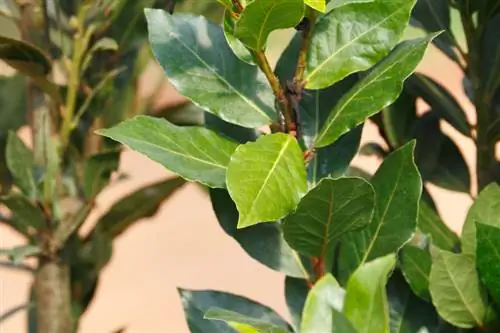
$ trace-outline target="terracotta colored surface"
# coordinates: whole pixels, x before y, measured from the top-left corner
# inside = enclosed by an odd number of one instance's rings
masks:
[[[113,260],[104,271],[94,302],[82,320],[80,333],[107,333],[125,325],[128,333],[181,333],[188,332],[176,290],[178,286],[196,289],[218,289],[232,292],[252,298],[272,307],[283,316],[288,317],[283,295],[283,276],[266,268],[248,257],[233,240],[225,235],[216,222],[207,196],[192,184],[179,191],[170,201],[165,203],[156,217],[137,224],[115,242]],[[160,166],[132,152],[125,152],[121,169],[130,175],[130,179],[114,185],[100,195],[94,219],[115,201],[138,187],[171,175]],[[24,274],[0,270],[0,313],[26,301],[30,278]],[[432,192],[435,196],[440,210],[446,221],[454,230],[459,231],[470,202],[467,196],[452,193],[432,187]],[[460,83],[459,71],[441,56],[432,54],[422,66],[422,70],[453,89],[457,97],[470,111],[470,106],[463,95]],[[0,333],[24,333],[24,313],[16,316],[0,327]],[[0,247],[8,247],[19,243],[20,239],[6,228],[0,228]],[[459,139],[461,148],[467,156],[467,160],[472,166],[474,152],[471,143],[452,130],[446,130]],[[367,170],[375,170],[379,162],[373,158],[356,158],[356,164]],[[376,139],[376,132],[372,126],[366,126],[363,141]]]

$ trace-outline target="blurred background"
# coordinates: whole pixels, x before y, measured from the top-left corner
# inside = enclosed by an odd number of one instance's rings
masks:
[[[289,317],[284,300],[284,276],[261,265],[249,257],[234,240],[226,235],[217,223],[207,194],[198,185],[190,184],[175,194],[173,198],[165,203],[153,218],[145,219],[132,227],[115,242],[113,256],[109,265],[105,268],[92,304],[83,317],[79,332],[86,333],[112,332],[123,327],[130,333],[188,333],[176,287],[192,289],[217,289],[245,296],[270,306],[285,318]],[[128,178],[109,187],[99,195],[96,208],[85,225],[91,226],[103,212],[119,199],[138,188],[171,175],[167,170],[142,156],[127,150],[122,156],[120,169]],[[418,69],[448,88],[462,105],[473,123],[472,106],[462,90],[460,70],[432,46]],[[161,89],[156,96],[155,104],[160,108],[182,104],[185,100],[164,79],[164,74],[154,60],[150,59],[139,85],[140,97],[146,98],[155,92],[157,84],[161,82]],[[472,200],[466,195],[441,189],[431,185],[430,190],[445,221],[458,234]],[[0,269],[0,313],[25,302],[28,296],[31,279],[27,274]],[[475,154],[473,143],[449,126],[442,124],[444,132],[457,142],[474,176]],[[286,30],[273,33],[268,43],[268,53],[273,65],[292,36],[294,30]],[[25,313],[19,313],[0,326],[0,333],[25,332]],[[0,247],[5,248],[21,244],[22,239],[0,224]],[[353,165],[372,173],[380,163],[376,157],[357,156]],[[363,142],[380,142],[376,128],[368,122],[363,131]],[[0,16],[0,35],[16,35],[15,27]],[[424,34],[417,29],[409,28],[404,38],[412,38]],[[18,130],[22,138],[29,142],[30,129],[23,127]],[[220,20],[221,13],[215,12],[211,14],[212,20]],[[196,0],[190,5],[195,6],[200,3],[208,0]],[[461,38],[461,29],[455,29],[457,37]],[[454,12],[452,23],[457,24],[457,17]],[[422,101],[419,109],[424,110],[426,106]],[[5,66],[0,66],[0,70],[6,71]]]

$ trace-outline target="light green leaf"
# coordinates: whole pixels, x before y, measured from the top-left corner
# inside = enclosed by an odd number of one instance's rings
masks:
[[[315,147],[322,147],[328,145],[333,142],[350,129],[358,125],[377,112],[393,103],[397,98],[401,92],[404,80],[414,71],[416,67],[423,57],[430,41],[436,36],[434,34],[424,38],[415,39],[403,42],[396,47],[387,57],[378,64],[346,94],[340,99],[328,118],[315,141]]]
[[[254,58],[250,50],[239,40],[237,38],[234,34],[235,25],[235,21],[231,14],[232,12],[228,10],[225,11],[223,26],[224,28],[224,34],[226,39],[234,54],[241,60],[251,65],[255,65]]]
[[[363,333],[389,333],[389,309],[385,286],[388,280],[390,274],[394,268],[396,263],[396,257],[393,253],[366,263],[359,267],[350,278],[348,282],[343,312],[345,316],[349,319],[358,332]]]
[[[217,2],[221,4],[223,6],[228,10],[232,10],[233,8],[233,4],[231,0],[217,0]]]
[[[34,174],[34,158],[33,153],[14,132],[9,132],[8,137],[6,151],[6,163],[15,183],[27,197],[33,200],[38,197],[38,189],[36,180]]]
[[[85,195],[88,199],[92,199],[96,196],[105,188],[109,181],[111,174],[118,169],[120,158],[120,151],[112,151],[98,154],[90,156],[86,162],[84,171],[83,188]]]
[[[324,258],[328,253],[332,252],[335,244],[345,233],[356,230],[366,226],[371,222],[374,206],[375,194],[371,185],[366,181],[359,178],[348,178],[330,179],[326,178],[321,180],[318,185],[309,191],[301,200],[297,208],[291,215],[287,217],[283,228],[284,236],[288,244],[300,253],[307,256]]]
[[[234,33],[236,37],[252,50],[261,51],[265,49],[268,36],[273,30],[290,28],[296,26],[301,20],[304,14],[304,0],[254,0],[245,7],[235,25]]]
[[[326,8],[326,0],[304,0],[304,3],[314,9],[321,12],[325,12]]]
[[[353,4],[332,10],[318,21],[312,33],[311,44],[307,57],[305,75],[306,89],[320,89],[325,88],[339,81],[350,74],[368,69],[388,54],[402,36],[408,24],[411,12],[416,0],[376,0],[368,3]]]
[[[375,208],[373,220],[368,227],[360,231],[347,234],[342,240],[340,251],[339,267],[341,272],[341,280],[345,280],[358,266],[374,259],[397,251],[410,240],[416,229],[418,208],[422,189],[422,182],[416,166],[413,160],[413,154],[415,142],[411,141],[388,156],[371,179],[372,186],[375,190]]]
[[[240,145],[233,154],[227,170],[227,187],[231,197],[236,204],[239,213],[238,228],[244,228],[259,223],[273,221],[283,218],[293,211],[307,189],[306,173],[301,150],[295,138],[289,135],[281,133],[277,133],[260,137],[257,141]]]
[[[41,251],[40,247],[33,245],[23,245],[21,246],[15,247],[11,249],[6,250],[4,249],[0,249],[0,255],[8,256],[11,261],[12,261],[14,265],[16,265],[20,263],[29,257],[35,256],[41,253]]]
[[[457,254],[437,249],[433,255],[433,261],[429,281],[429,287],[432,300],[440,316],[448,322],[458,327],[465,328],[471,328],[477,326],[482,326],[486,308],[486,301],[485,294],[480,284],[476,269],[474,257],[466,254]]]
[[[331,274],[327,274],[315,283],[314,287],[310,290],[305,303],[302,316],[302,320],[300,328],[301,333],[355,333],[356,331],[352,325],[342,313],[344,302],[345,292]]]
[[[205,313],[204,318],[211,320],[214,320],[226,322],[227,324],[241,333],[288,333],[289,331],[279,326],[261,319],[257,319],[246,316],[233,311],[227,310],[220,308],[216,307],[212,307]]]
[[[98,134],[108,137],[125,145],[141,153],[190,181],[197,181],[211,187],[225,187],[226,170],[231,155],[237,147],[236,143],[209,130],[201,127],[180,127],[170,124],[167,120],[144,116],[138,116],[132,119],[127,120],[111,128],[98,131]]]
[[[500,241],[500,228],[480,223],[476,223],[477,240],[476,263],[481,279],[487,287],[496,303],[496,304],[500,304],[500,282],[498,277],[500,276],[500,253],[499,249]]]
[[[465,223],[462,230],[461,239],[462,242],[461,247],[463,253],[473,256],[476,254],[476,222],[478,222],[495,227],[500,228],[500,184],[492,183],[480,192],[474,203],[468,212]]]
[[[326,7],[326,11],[325,12],[327,13],[334,9],[347,5],[361,3],[366,3],[375,1],[373,0],[330,0],[327,5]]]
[[[432,262],[431,255],[428,249],[424,249],[407,244],[400,250],[400,269],[414,294],[425,300],[430,301],[429,286],[429,278]]]
[[[177,14],[173,16],[161,10],[145,9],[148,24],[149,38],[155,57],[163,68],[170,81],[182,95],[188,98],[205,110],[214,114],[228,122],[251,128],[270,124],[275,117],[274,104],[275,99],[272,90],[263,73],[256,67],[240,61],[234,54],[227,42],[222,28],[208,21],[202,17],[197,17],[187,14]]]

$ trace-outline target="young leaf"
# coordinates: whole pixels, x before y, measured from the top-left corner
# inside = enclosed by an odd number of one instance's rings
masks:
[[[150,217],[154,215],[162,203],[184,185],[185,181],[180,178],[172,178],[146,186],[137,190],[133,193],[123,198],[114,204],[104,216],[100,218],[96,225],[99,231],[107,235],[112,238],[116,237],[122,233],[135,222],[143,218]]]
[[[396,263],[396,258],[394,254],[390,254],[366,263],[359,267],[350,278],[348,282],[343,312],[359,332],[381,333],[385,333],[389,332],[389,309],[385,286],[392,271]]]
[[[212,307],[205,313],[204,318],[211,320],[223,321],[233,328],[239,332],[244,333],[259,333],[263,332],[270,333],[286,333],[290,332],[287,329],[261,319],[257,319],[246,316],[233,311],[223,309],[216,307]]]
[[[427,37],[401,42],[387,57],[378,64],[346,94],[341,98],[331,112],[315,141],[315,147],[323,147],[333,142],[350,129],[360,124],[367,118],[393,103],[400,94],[404,80],[414,71],[416,67],[423,57],[429,43],[436,35],[431,35]]]
[[[112,151],[93,155],[89,157],[86,163],[84,171],[83,190],[87,198],[91,199],[98,195],[108,183],[112,172],[116,171],[118,169],[120,157],[120,151]]]
[[[445,250],[451,251],[460,241],[457,235],[447,227],[447,226],[433,208],[425,201],[421,200],[419,205],[418,224],[419,230],[423,233],[431,236],[433,245]]]
[[[368,69],[387,55],[402,36],[408,23],[415,0],[395,0],[391,1],[377,0],[372,2],[345,6],[331,11],[318,20],[311,37],[311,45],[307,57],[305,73],[306,89],[320,89],[325,88],[339,81],[350,74]]]
[[[148,24],[149,38],[155,57],[163,68],[170,81],[182,95],[192,100],[195,104],[229,122],[246,127],[256,127],[269,124],[275,118],[274,103],[275,98],[269,85],[264,75],[257,67],[244,63],[236,57],[226,41],[222,28],[209,22],[204,17],[196,17],[186,14],[177,14],[173,16],[161,10],[145,9]]]
[[[477,326],[482,326],[485,313],[486,305],[485,295],[480,284],[476,270],[474,258],[466,254],[457,254],[437,249],[433,257],[433,261],[429,279],[429,288],[432,300],[440,316],[448,322],[458,327],[465,328],[471,328]]]
[[[343,308],[345,292],[331,274],[327,274],[318,281],[310,291],[308,295],[303,309],[302,320],[300,328],[300,333],[315,333],[319,332],[332,333],[355,333],[356,331],[347,318],[341,313]]]
[[[226,39],[234,54],[241,60],[251,65],[255,65],[254,59],[252,54],[250,50],[239,40],[235,37],[234,32],[235,26],[235,22],[231,14],[233,10],[226,10],[225,12],[223,25],[224,29],[224,34]]]
[[[310,289],[307,281],[303,279],[294,278],[286,275],[285,280],[285,299],[289,313],[290,313],[291,317],[292,324],[294,331],[298,333],[300,330],[300,326],[302,319],[302,315],[307,296],[308,296]]]
[[[496,303],[500,305],[500,282],[498,278],[500,275],[500,253],[498,249],[500,242],[500,228],[480,223],[476,223],[477,242],[476,257],[476,262],[481,279],[487,287]]]
[[[273,30],[290,28],[296,26],[301,20],[304,14],[304,0],[254,0],[245,7],[235,25],[234,35],[249,48],[256,51],[261,51],[265,49],[266,42],[269,35]]]
[[[207,129],[200,127],[178,127],[165,120],[146,116],[138,116],[132,119],[127,120],[111,128],[98,131],[98,134],[105,136],[128,146],[164,166],[187,180],[196,181],[211,187],[225,187],[226,169],[231,156],[238,144],[229,140]]]
[[[0,197],[0,203],[4,204],[13,214],[13,220],[14,220],[18,230],[25,235],[33,234],[33,231],[39,231],[47,228],[48,227],[44,216],[41,210],[33,205],[28,199],[28,198],[20,194],[12,193],[7,196]]]
[[[340,258],[339,266],[345,277],[357,267],[376,258],[395,252],[410,240],[416,228],[418,208],[422,189],[422,184],[419,173],[413,160],[413,153],[416,142],[412,141],[388,156],[372,178],[371,182],[375,192],[375,207],[373,219],[369,226],[363,230],[347,234],[342,241],[340,249]]]
[[[239,215],[238,228],[247,227],[259,223],[273,221],[283,218],[295,209],[300,199],[307,190],[306,174],[301,150],[295,138],[289,135],[281,133],[277,133],[260,137],[257,141],[244,144],[239,146],[231,157],[227,172],[227,188],[238,209]]]
[[[333,251],[333,246],[345,233],[356,230],[368,225],[372,218],[375,196],[373,188],[367,181],[357,178],[340,178],[338,179],[323,179],[301,199],[297,208],[291,215],[287,217],[283,228],[284,236],[288,244],[300,253],[307,256],[324,258],[329,252]]]
[[[247,254],[264,265],[272,269],[283,273],[289,276],[307,279],[309,274],[304,267],[298,254],[294,252],[285,240],[279,223],[262,223],[238,230],[237,226],[239,215],[234,203],[226,190],[220,189],[210,189],[210,197],[215,214],[221,226],[225,232],[236,240]]]
[[[431,269],[432,261],[429,249],[424,249],[406,244],[400,251],[400,266],[402,273],[404,276],[414,294],[427,301],[430,301],[429,286],[429,276]]]
[[[14,132],[9,132],[8,137],[6,151],[6,163],[15,183],[29,199],[36,199],[38,195],[38,189],[36,180],[34,174],[34,160],[33,153]]]
[[[500,196],[500,184],[492,183],[480,192],[474,203],[468,213],[462,230],[461,237],[462,242],[461,247],[463,253],[473,256],[476,254],[476,222],[478,222],[495,227],[500,228],[500,202],[498,199]]]
[[[271,323],[288,331],[289,326],[284,319],[283,319],[271,309],[263,305],[243,297],[224,292],[208,290],[203,290],[197,291],[193,290],[179,289],[179,291],[187,322],[191,332],[203,332],[234,333],[233,329],[229,327],[226,323],[218,321],[212,321],[204,319],[204,313],[213,307],[225,308],[241,314],[245,316]]]
[[[316,10],[321,12],[325,12],[326,8],[326,0],[304,0],[304,3],[310,7]]]

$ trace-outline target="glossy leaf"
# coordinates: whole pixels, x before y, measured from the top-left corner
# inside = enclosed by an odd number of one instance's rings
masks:
[[[271,309],[247,298],[220,291],[204,290],[197,291],[193,290],[179,289],[181,299],[186,319],[191,332],[201,332],[234,333],[236,332],[225,323],[218,321],[211,321],[204,318],[204,313],[213,307],[228,309],[254,319],[266,321],[284,329],[288,329],[288,324],[278,315]]]
[[[241,60],[251,65],[255,65],[253,56],[250,50],[234,35],[235,23],[230,10],[226,10],[225,12],[223,25],[224,29],[224,34],[226,39],[234,54]]]
[[[300,328],[300,333],[314,333],[318,332],[333,333],[347,333],[356,332],[352,325],[342,313],[343,306],[344,302],[345,292],[331,274],[327,274],[315,283],[314,287],[310,290],[305,303],[302,316],[302,320]]]
[[[170,81],[182,95],[192,100],[195,104],[229,122],[246,127],[256,127],[269,124],[275,117],[273,93],[264,75],[256,66],[252,66],[239,60],[228,45],[221,27],[211,23],[202,17],[197,17],[187,14],[178,14],[172,16],[161,10],[146,9],[145,13],[148,21],[149,38],[155,57],[163,68]]]
[[[84,171],[83,189],[87,198],[92,199],[104,189],[108,183],[112,173],[118,169],[120,157],[120,151],[111,151],[93,155],[89,157],[86,163]]]
[[[210,197],[215,214],[222,228],[227,234],[235,239],[247,254],[264,265],[272,269],[293,277],[308,278],[308,274],[302,263],[300,258],[297,253],[293,251],[285,240],[279,223],[264,223],[241,229],[237,229],[238,217],[238,212],[234,203],[226,190],[220,189],[210,189]]]
[[[375,195],[373,188],[367,181],[357,178],[348,178],[330,179],[326,178],[322,180],[302,198],[296,210],[286,218],[283,230],[285,239],[290,246],[302,254],[311,257],[319,257],[324,258],[329,252],[333,251],[334,244],[347,232],[354,231],[366,226],[370,223],[373,214]]]
[[[137,190],[133,193],[121,199],[113,205],[105,215],[98,220],[97,227],[100,232],[108,235],[113,238],[118,236],[134,223],[141,219],[153,216],[157,211],[162,203],[172,195],[186,183],[182,178],[171,178],[166,180],[146,186]]]
[[[333,142],[350,129],[360,124],[366,119],[394,102],[400,94],[404,80],[414,71],[416,67],[423,57],[429,43],[436,35],[432,35],[427,37],[406,41],[400,44],[383,60],[378,64],[351,89],[339,101],[331,112],[315,141],[315,147],[323,147]]]
[[[396,259],[394,253],[389,255],[379,258],[361,265],[353,274],[348,281],[345,302],[343,312],[357,330],[358,332],[385,333],[389,332],[389,309],[385,286],[392,271],[396,263]]]
[[[0,36],[0,59],[4,61],[14,68],[19,70],[24,73],[31,76],[45,76],[50,72],[52,67],[50,61],[43,51],[31,44],[18,40],[10,38],[4,36]]]
[[[326,8],[326,0],[304,0],[304,3],[310,7],[316,10],[321,12],[325,12]]]
[[[486,308],[485,295],[480,285],[473,257],[465,254],[457,254],[437,249],[433,257],[433,261],[429,279],[429,287],[432,300],[440,316],[448,322],[458,327],[465,328],[471,328],[477,326],[482,326]]]
[[[422,200],[419,205],[418,224],[419,230],[423,233],[431,236],[433,244],[442,249],[451,251],[460,241],[457,235],[452,231],[448,227],[430,205]]]
[[[291,28],[297,25],[301,20],[304,14],[304,0],[254,0],[245,7],[235,25],[234,33],[236,37],[252,50],[261,51],[265,49],[268,36],[273,30]]]
[[[387,136],[388,142],[393,148],[397,148],[403,145],[412,138],[412,137],[417,119],[416,100],[417,98],[408,93],[407,89],[403,89],[398,99],[392,104],[381,111],[381,116],[384,130]]]
[[[389,1],[378,0],[371,2],[340,7],[328,13],[318,21],[313,31],[310,48],[307,57],[305,75],[306,89],[320,89],[325,88],[339,81],[350,74],[368,69],[382,59],[396,44],[402,36],[410,18],[410,14],[415,2],[411,0],[397,0]]]
[[[212,320],[222,321],[226,323],[231,327],[242,333],[263,333],[261,332],[270,333],[286,333],[290,332],[286,329],[261,319],[256,319],[246,316],[240,314],[236,312],[216,307],[211,308],[205,313],[204,318]]]
[[[34,158],[33,153],[14,132],[9,132],[6,150],[6,163],[15,183],[28,198],[33,199],[37,198],[38,194],[38,188],[34,173]]]
[[[178,127],[163,119],[144,116],[138,116],[132,119],[127,120],[109,129],[99,130],[98,134],[105,136],[126,145],[132,149],[141,153],[190,181],[197,181],[211,187],[225,187],[226,170],[231,155],[236,148],[237,144],[207,129],[200,127]]]
[[[406,280],[414,294],[427,301],[430,301],[429,286],[429,276],[431,269],[432,261],[429,249],[425,249],[410,245],[405,245],[400,252],[400,268]]]
[[[365,3],[372,2],[375,0],[330,0],[327,4],[326,8],[326,12],[328,12],[334,9],[347,5],[361,3]]]
[[[480,192],[468,213],[462,230],[461,237],[462,242],[461,247],[463,253],[473,256],[476,254],[476,221],[494,227],[500,228],[500,199],[500,184],[492,183]]]
[[[231,157],[227,172],[227,188],[237,207],[239,213],[238,228],[247,227],[262,222],[268,222],[283,218],[295,209],[300,199],[307,189],[306,174],[301,150],[295,138],[287,134],[277,133],[260,137],[256,142],[250,142],[239,146]]]
[[[300,279],[287,276],[285,279],[285,299],[287,306],[289,312],[291,316],[291,320],[294,332],[299,332],[302,319],[302,315],[304,306],[308,295],[310,290],[308,283],[305,279]]]
[[[500,228],[480,223],[476,223],[477,244],[476,255],[476,263],[481,279],[487,287],[496,303],[500,305],[500,282],[498,278],[500,275],[500,253],[498,249],[500,242]]]
[[[465,112],[460,105],[447,89],[439,84],[434,80],[427,76],[419,73],[415,73],[407,81],[405,86],[407,87],[409,91],[417,97],[421,97],[430,107],[434,111],[436,112],[444,119],[460,132],[466,136],[470,136],[470,127]]]
[[[415,143],[412,141],[388,156],[371,179],[372,186],[375,190],[375,207],[373,219],[368,227],[360,231],[347,234],[342,240],[339,265],[343,280],[360,265],[379,257],[398,251],[402,246],[410,240],[416,229],[418,208],[422,189],[422,184],[419,173],[413,160],[413,154]]]
[[[15,224],[16,229],[25,235],[33,235],[37,231],[45,229],[48,227],[44,216],[41,210],[33,205],[28,199],[28,198],[20,194],[12,193],[7,196],[0,197],[0,203],[4,204],[13,214],[12,218]]]

